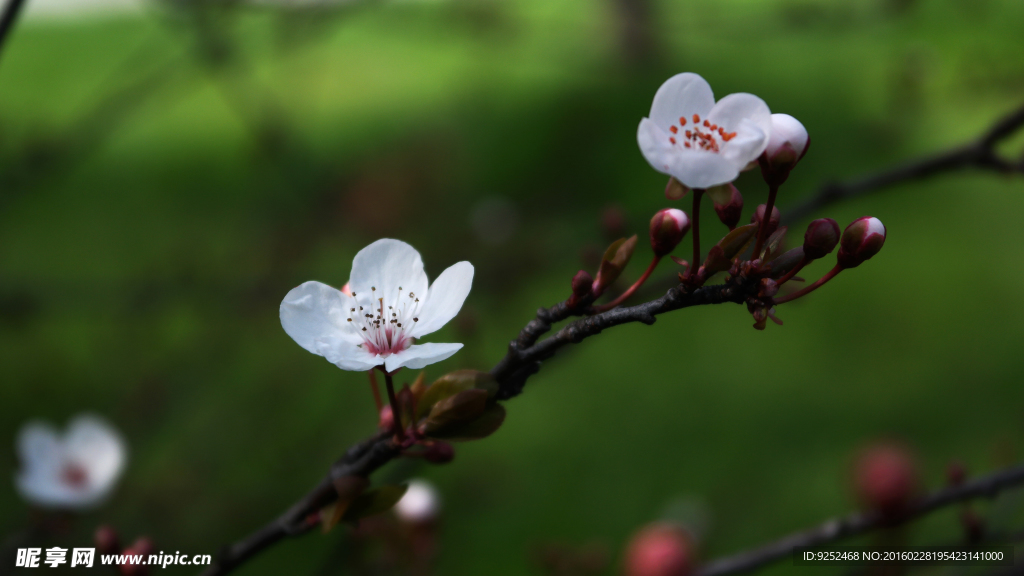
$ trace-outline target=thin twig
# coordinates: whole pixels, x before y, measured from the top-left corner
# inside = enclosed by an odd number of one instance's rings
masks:
[[[837,201],[854,198],[898,184],[910,181],[920,180],[944,173],[973,168],[1001,173],[1015,173],[1024,174],[1024,159],[1013,161],[1005,159],[996,152],[996,146],[1019,131],[1024,125],[1024,105],[993,124],[983,135],[973,142],[892,167],[892,168],[844,183],[833,182],[822,185],[812,197],[784,212],[785,219],[793,222],[800,221],[814,214],[823,207]]]
[[[734,555],[710,562],[698,570],[694,576],[721,576],[750,572],[789,557],[795,548],[820,546],[864,534],[873,530],[905,524],[930,513],[951,505],[983,497],[992,498],[1005,489],[1024,484],[1024,464],[977,478],[962,485],[939,490],[911,505],[905,513],[895,518],[887,517],[874,513],[855,513],[845,517],[831,520],[809,530],[792,534],[774,542]]]

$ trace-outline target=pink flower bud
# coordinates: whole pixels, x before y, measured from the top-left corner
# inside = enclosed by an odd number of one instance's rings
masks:
[[[691,542],[686,532],[677,526],[665,523],[655,523],[645,527],[634,536],[628,546],[625,559],[625,576],[685,576],[691,572],[694,563]]]
[[[862,452],[855,465],[855,485],[858,496],[864,506],[888,516],[896,516],[903,512],[916,495],[918,484],[918,476],[915,461],[907,449],[899,444],[884,443],[869,447]]]
[[[729,183],[712,189],[708,189],[707,194],[712,199],[715,211],[721,222],[731,229],[734,229],[740,220],[743,207],[743,198],[738,189],[733,184]]]
[[[606,207],[602,214],[601,221],[601,225],[604,236],[609,239],[616,239],[623,236],[626,232],[627,221],[624,211],[618,206],[613,205]]]
[[[452,445],[446,442],[440,441],[435,441],[424,451],[424,456],[427,461],[436,464],[443,464],[451,462],[454,458],[454,450]]]
[[[118,535],[115,529],[108,525],[100,525],[97,529],[94,535],[94,543],[99,554],[119,554],[121,550]]]
[[[779,208],[773,206],[771,217],[767,225],[764,235],[766,238],[776,231],[781,221],[781,214],[778,209]],[[757,208],[755,212],[752,216],[750,222],[760,225],[764,217],[766,206],[765,204],[761,204]]]
[[[771,134],[761,162],[762,173],[765,179],[769,184],[780,185],[788,178],[789,173],[804,155],[809,147],[809,136],[803,125],[795,118],[786,114],[771,114]]]
[[[805,256],[810,260],[819,259],[832,252],[840,240],[840,230],[836,221],[829,218],[823,218],[812,221],[808,226],[805,235],[803,248]]]
[[[128,548],[123,551],[123,554],[128,555],[142,556],[146,560],[155,551],[152,541],[148,538],[140,537]],[[123,576],[145,576],[149,574],[148,567],[144,564],[121,564],[120,569]]]
[[[674,249],[690,229],[690,222],[686,214],[681,210],[673,208],[660,210],[650,221],[650,235],[651,247],[657,257],[665,256]]]
[[[854,268],[872,257],[880,251],[886,239],[886,230],[881,221],[876,218],[867,216],[858,219],[851,223],[844,231],[840,242],[840,249],[838,255],[838,263],[843,268]]]
[[[385,405],[380,409],[379,422],[379,428],[382,430],[392,430],[394,427],[394,416],[390,405]]]

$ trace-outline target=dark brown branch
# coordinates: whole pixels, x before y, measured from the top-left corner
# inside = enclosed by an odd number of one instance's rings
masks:
[[[539,309],[536,317],[522,331],[518,339],[511,343],[509,353],[492,371],[500,385],[499,398],[506,399],[519,395],[527,377],[536,372],[541,361],[553,355],[559,348],[599,333],[605,328],[631,322],[654,323],[655,315],[691,306],[745,301],[749,290],[745,284],[737,282],[724,285],[702,287],[689,292],[681,286],[671,289],[664,297],[637,306],[615,309],[574,322],[537,344],[537,339],[551,329],[551,323],[568,318],[577,312],[562,303],[547,309]],[[389,433],[381,433],[351,448],[332,468],[327,477],[277,519],[243,539],[221,551],[212,566],[203,572],[203,576],[218,576],[226,574],[255,555],[289,536],[303,534],[317,523],[310,518],[335,500],[334,479],[351,475],[367,477],[399,454],[400,450]]]
[[[1004,490],[1024,483],[1024,464],[972,480],[960,486],[946,488],[933,493],[914,504],[900,517],[893,519],[870,513],[855,513],[843,518],[833,519],[809,530],[792,534],[772,543],[731,556],[710,562],[697,571],[696,576],[722,576],[753,571],[789,557],[795,548],[820,546],[867,533],[874,530],[904,524],[951,505],[983,497],[992,498]]]
[[[542,361],[554,355],[557,350],[568,344],[577,343],[610,327],[631,322],[653,324],[658,314],[698,305],[745,302],[747,298],[757,294],[756,286],[735,281],[722,285],[706,286],[691,290],[681,285],[671,288],[663,297],[635,306],[617,308],[572,322],[545,340],[535,344],[538,335],[550,329],[550,325],[544,319],[558,316],[564,312],[564,304],[538,311],[537,319],[533,320],[527,328],[535,324],[544,328],[531,338],[524,339],[522,333],[519,339],[510,342],[507,354],[491,371],[499,385],[498,399],[512,398],[520,393],[527,378],[538,371]]]
[[[565,302],[541,309],[510,344],[507,354],[491,371],[499,385],[498,399],[506,400],[521,393],[527,379],[539,370],[541,363],[566,345],[579,342],[610,327],[633,322],[653,324],[657,315],[692,306],[727,303],[741,303],[756,295],[757,287],[741,278],[730,279],[727,284],[690,289],[682,285],[675,286],[660,298],[631,307],[621,307],[574,321],[543,341],[537,342],[554,324],[585,312],[584,306],[571,307]],[[250,558],[286,537],[304,533],[314,526],[313,515],[336,499],[333,480],[348,475],[367,477],[399,454],[400,450],[389,434],[382,433],[354,446],[334,465],[326,478],[277,519],[244,539],[224,549],[203,576],[225,575]],[[969,167],[985,168],[1003,172],[1024,172],[1024,161],[1014,164],[999,157],[993,148],[1024,125],[1024,107],[995,125],[977,142],[843,185],[825,185],[817,195],[789,212],[790,219],[800,219],[837,200],[855,197],[896,183]],[[887,524],[876,516],[856,514],[844,519],[834,520],[810,531],[792,535],[775,543],[709,564],[700,571],[699,576],[718,576],[752,570],[785,557],[797,546],[819,545],[867,532]],[[906,522],[949,504],[983,496],[992,496],[1003,488],[1024,482],[1023,466],[978,480],[961,487],[941,491],[922,501],[899,521]]]
[[[884,188],[905,182],[923,179],[944,173],[973,168],[1001,173],[1024,173],[1024,160],[1010,161],[1000,156],[996,150],[997,145],[1024,127],[1024,106],[998,121],[976,141],[960,146],[845,183],[827,183],[820,187],[814,196],[783,213],[787,220],[797,222],[809,217],[825,206],[837,201],[858,197]]]

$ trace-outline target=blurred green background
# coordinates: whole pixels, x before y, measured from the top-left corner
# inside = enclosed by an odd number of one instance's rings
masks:
[[[280,328],[277,306],[288,289],[310,278],[341,286],[357,249],[380,237],[402,238],[420,249],[431,277],[463,258],[477,266],[475,286],[460,317],[432,339],[467,343],[453,359],[427,368],[429,379],[461,367],[488,369],[537,307],[566,298],[570,277],[608,243],[607,210],[624,214],[626,232],[644,234],[653,211],[671,205],[661,193],[666,179],[645,164],[634,133],[661,81],[682,70],[702,73],[717,93],[752,92],[807,125],[814,146],[780,193],[783,212],[828,179],[852,177],[965,141],[1024,100],[1023,4],[1018,0],[781,0],[661,1],[435,0],[294,7],[167,2],[127,13],[26,16],[5,46],[0,73],[0,440],[0,460],[11,478],[17,466],[12,441],[24,420],[40,417],[60,425],[86,409],[104,415],[123,431],[131,446],[129,466],[112,500],[51,540],[65,546],[87,546],[96,523],[113,523],[126,539],[148,533],[160,550],[210,554],[269,520],[314,484],[345,447],[375,430],[375,417],[364,374],[344,372],[299,348]],[[709,519],[701,555],[710,559],[851,510],[850,463],[858,448],[878,438],[899,438],[915,448],[927,486],[940,487],[951,459],[978,474],[1019,460],[1024,414],[1022,184],[1019,178],[964,172],[898,187],[826,210],[843,225],[866,213],[883,219],[890,233],[882,253],[810,297],[778,309],[786,325],[757,332],[743,306],[690,309],[604,333],[548,361],[509,408],[506,425],[490,439],[458,446],[455,462],[445,466],[390,465],[377,481],[425,475],[446,497],[437,574],[543,574],[533,551],[551,543],[604,546],[614,574],[627,536],[677,502]],[[240,570],[239,575],[346,573],[331,557],[347,535],[341,530],[284,543]],[[33,517],[10,484],[0,492],[0,534],[14,533]],[[931,542],[957,538],[956,509],[925,522],[912,536]],[[756,170],[737,181],[750,211],[766,194]],[[706,205],[702,233],[707,246],[725,231]],[[648,256],[643,241],[627,277],[641,272]],[[782,562],[771,573],[819,571]],[[833,265],[826,260],[806,271],[813,278]],[[1024,138],[1016,138],[1007,151],[1019,155]]]

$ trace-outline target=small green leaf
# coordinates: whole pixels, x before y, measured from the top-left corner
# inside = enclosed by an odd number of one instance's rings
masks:
[[[459,370],[445,375],[436,380],[432,385],[424,390],[417,403],[416,420],[418,421],[428,414],[436,403],[463,391],[477,388],[486,390],[491,397],[497,390],[497,385],[490,373],[473,370]]]
[[[720,246],[716,245],[710,249],[703,265],[706,273],[710,278],[710,275],[718,272],[728,270],[731,266],[731,260],[725,257],[723,250]]]
[[[726,259],[731,260],[743,252],[755,237],[757,232],[757,224],[753,223],[746,225],[737,227],[720,240],[716,246],[720,246]]]
[[[630,260],[635,249],[638,239],[637,234],[627,239],[621,239],[616,241],[611,244],[604,254],[598,272],[595,284],[601,288],[607,287],[617,279],[624,269]]]
[[[359,476],[350,475],[334,479],[333,483],[338,496],[337,502],[323,509],[320,514],[323,533],[328,533],[341,519],[352,503],[365,490],[369,483],[367,479]]]
[[[429,435],[434,438],[455,441],[466,441],[484,438],[494,433],[502,424],[506,415],[505,407],[495,403],[487,407],[482,414],[474,421],[448,426]]]
[[[347,522],[353,522],[357,520],[384,512],[390,509],[400,500],[407,490],[408,485],[385,485],[365,492],[354,499],[342,517]]]
[[[478,417],[485,411],[488,398],[487,391],[476,389],[462,391],[435,404],[425,421],[421,424],[420,429],[423,434],[430,435],[438,430],[442,430],[448,427],[472,421]]]
[[[761,256],[762,260],[770,260],[774,254],[775,256],[783,241],[788,228],[785,226],[780,226],[766,241]]]

